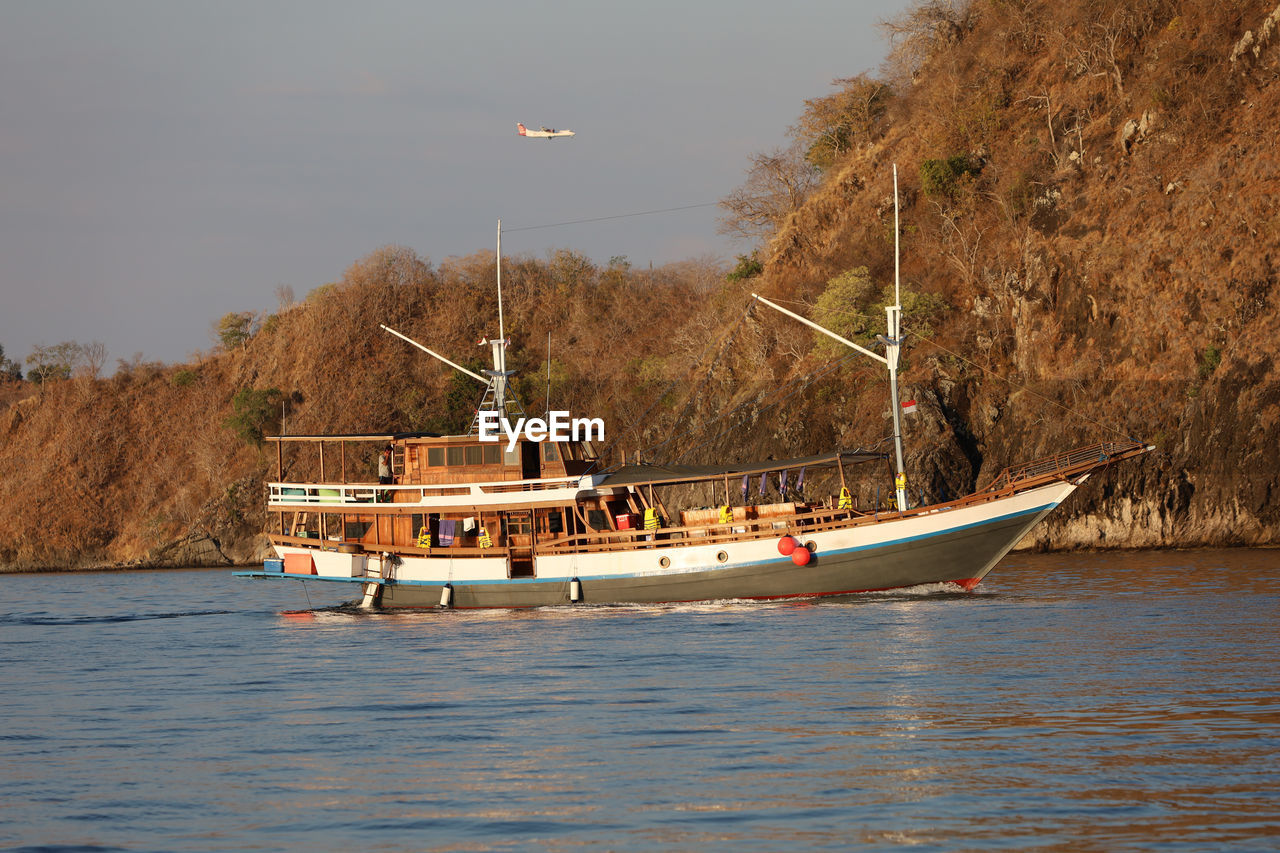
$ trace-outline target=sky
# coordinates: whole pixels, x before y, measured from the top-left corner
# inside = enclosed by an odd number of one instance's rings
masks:
[[[889,45],[878,23],[906,9],[909,0],[649,0],[645,2],[428,2],[421,0],[206,2],[175,0],[0,0],[0,347],[21,362],[38,345],[100,341],[109,349],[108,373],[119,358],[180,363],[213,346],[212,325],[227,312],[275,310],[281,284],[300,299],[381,245],[407,246],[437,265],[446,258],[493,250],[498,219],[503,220],[503,255],[579,251],[601,264],[623,255],[636,267],[695,258],[732,259],[752,246],[718,233],[719,201],[744,182],[750,155],[781,148],[806,99],[829,94],[833,80],[879,69]],[[573,139],[549,141],[518,138],[515,123],[574,129]]]

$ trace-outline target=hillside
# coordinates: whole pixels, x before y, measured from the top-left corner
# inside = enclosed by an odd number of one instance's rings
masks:
[[[572,251],[503,259],[504,311],[526,408],[541,412],[550,332],[552,406],[606,417],[615,450],[686,461],[791,454],[875,444],[885,437],[885,383],[877,370],[825,347],[790,320],[748,307],[751,291],[802,304],[804,311],[866,340],[883,324],[883,288],[893,280],[892,164],[898,165],[902,194],[903,281],[911,339],[904,387],[921,405],[905,428],[914,488],[937,499],[986,483],[1004,465],[1121,434],[1153,441],[1159,452],[1107,474],[1078,493],[1029,544],[1048,547],[1274,544],[1279,529],[1280,379],[1276,372],[1277,128],[1280,124],[1280,10],[1272,3],[979,0],[963,6],[934,0],[895,23],[895,57],[883,80],[845,81],[846,88],[874,85],[875,106],[854,123],[807,105],[797,132],[817,176],[811,188],[773,214],[761,245],[759,277],[729,280],[715,264],[694,261],[652,271],[594,264]],[[354,263],[342,280],[256,321],[244,343],[218,347],[185,365],[126,363],[111,377],[0,384],[0,565],[17,568],[99,565],[211,565],[252,560],[260,554],[263,486],[275,456],[252,440],[252,428],[299,433],[461,429],[469,419],[479,388],[377,328],[383,322],[475,368],[483,352],[475,342],[496,332],[495,270],[488,253],[433,263],[402,247],[386,247]]]
[[[822,185],[779,225],[766,253],[764,290],[817,303],[829,280],[852,267],[866,266],[878,282],[892,275],[890,163],[898,162],[904,188],[904,278],[911,288],[935,295],[949,306],[932,343],[916,342],[915,394],[928,402],[916,462],[932,480],[984,480],[1012,460],[1120,432],[1157,443],[1157,458],[1124,469],[1070,502],[1039,535],[1047,546],[1240,544],[1276,541],[1280,460],[1280,387],[1277,374],[1277,233],[1280,18],[1276,3],[1156,2],[975,2],[963,8],[927,3],[898,23],[900,36],[917,49],[897,55],[910,77],[858,145],[827,168]]]

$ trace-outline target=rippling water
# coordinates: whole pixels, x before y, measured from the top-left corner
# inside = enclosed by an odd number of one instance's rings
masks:
[[[1239,551],[1011,556],[973,595],[934,590],[803,604],[740,604],[373,615],[281,612],[332,604],[352,594],[346,587],[241,580],[221,570],[0,576],[0,845],[44,849],[208,850],[843,849],[853,846],[958,850],[1275,849],[1280,843],[1280,638],[1276,626],[1280,551]]]

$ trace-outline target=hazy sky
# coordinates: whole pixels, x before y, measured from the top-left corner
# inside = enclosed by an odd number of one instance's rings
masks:
[[[36,344],[100,340],[110,351],[109,367],[140,350],[148,360],[178,361],[212,345],[211,324],[228,311],[275,309],[277,285],[290,285],[299,299],[380,245],[407,245],[434,262],[492,248],[497,219],[503,219],[506,255],[571,247],[602,263],[623,254],[636,266],[710,255],[727,259],[750,248],[717,234],[718,207],[521,231],[530,226],[716,202],[744,181],[749,155],[781,147],[806,98],[826,95],[833,79],[878,68],[888,47],[877,22],[901,12],[908,0],[687,0],[634,3],[582,2],[263,2],[0,0],[0,339],[7,356],[22,360]],[[515,122],[574,129],[577,138],[550,142],[518,138]]]

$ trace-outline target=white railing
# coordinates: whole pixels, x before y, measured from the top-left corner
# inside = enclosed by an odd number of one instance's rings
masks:
[[[430,504],[446,498],[469,497],[488,504],[504,498],[509,499],[520,493],[556,490],[576,490],[590,486],[578,477],[565,478],[436,485],[401,485],[276,482],[269,483],[268,506],[272,508],[299,508],[309,506],[333,506],[399,504]]]

